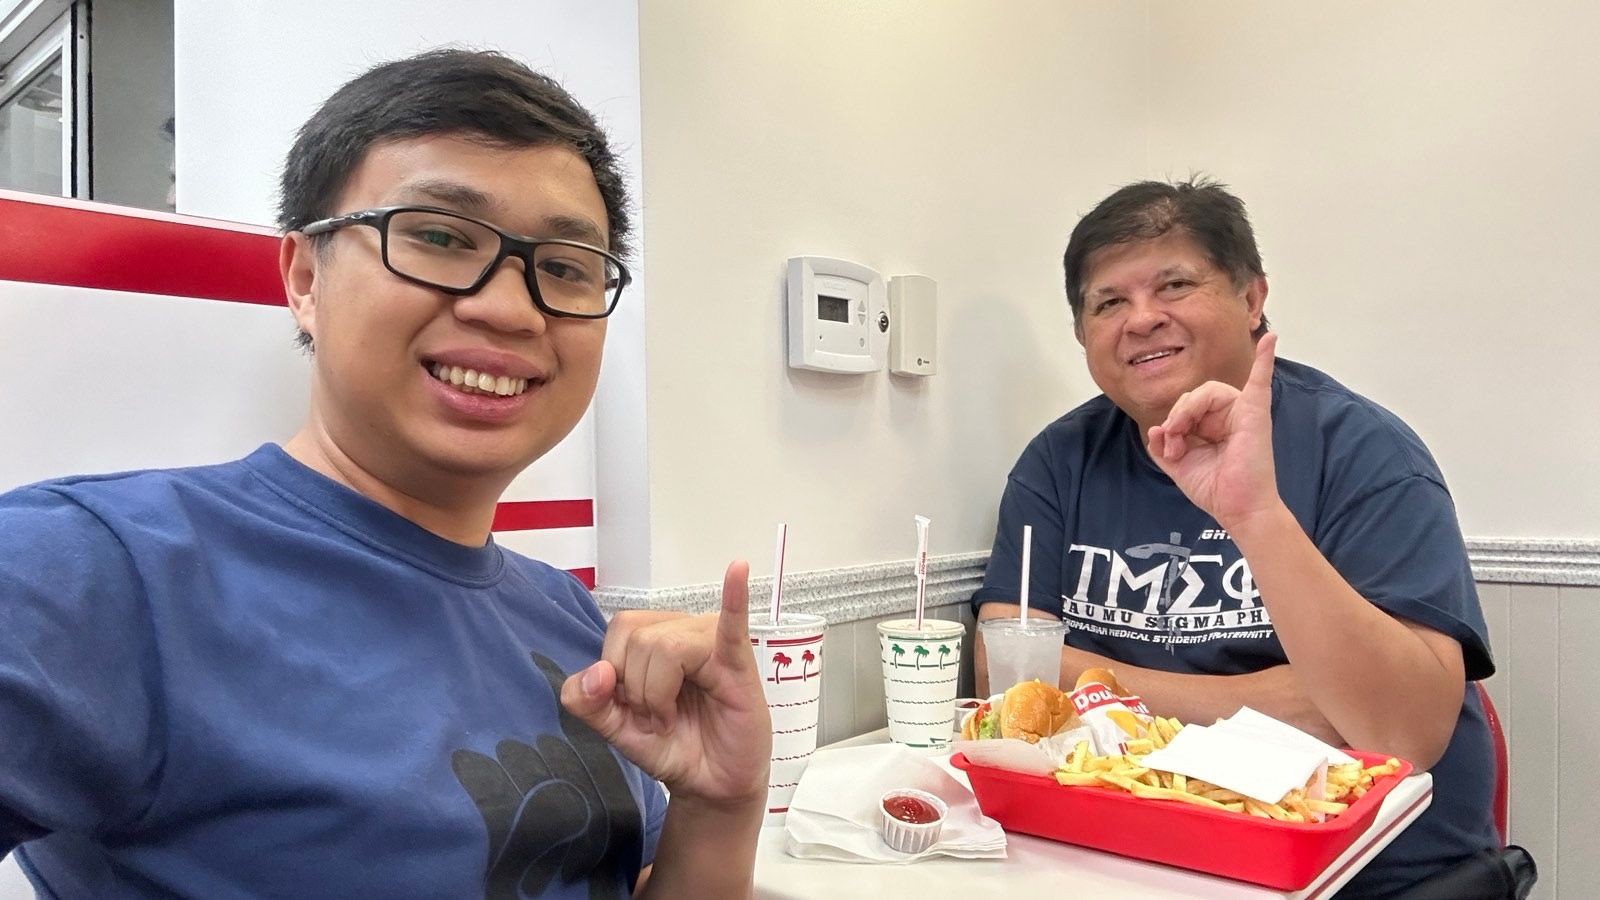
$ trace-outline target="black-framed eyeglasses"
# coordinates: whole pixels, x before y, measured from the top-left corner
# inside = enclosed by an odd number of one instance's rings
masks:
[[[421,206],[398,206],[369,209],[314,222],[299,230],[309,236],[323,235],[351,225],[367,225],[379,231],[382,261],[387,269],[403,279],[459,296],[472,295],[482,288],[509,256],[523,260],[527,287],[535,306],[546,315],[596,320],[610,315],[632,277],[622,261],[605,250],[584,243],[561,239],[538,240],[513,235],[485,222],[447,210]]]

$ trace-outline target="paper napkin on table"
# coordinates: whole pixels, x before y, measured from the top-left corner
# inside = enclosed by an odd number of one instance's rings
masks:
[[[884,744],[819,751],[813,756],[793,796],[786,819],[786,852],[795,857],[870,863],[905,863],[939,855],[974,859],[1006,857],[1006,837],[998,823],[983,816],[971,791],[930,759],[898,745]],[[942,799],[949,808],[939,841],[921,854],[904,854],[882,842],[881,798],[888,791],[907,788],[925,791]]]

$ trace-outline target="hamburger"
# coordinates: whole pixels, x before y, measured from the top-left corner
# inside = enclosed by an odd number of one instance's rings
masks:
[[[982,704],[963,720],[961,732],[963,739],[1018,738],[1031,743],[1080,725],[1069,696],[1054,686],[1035,680],[1019,683]]]
[[[1108,688],[1117,696],[1126,696],[1127,692],[1120,684],[1115,675],[1108,669],[1097,667],[1093,667],[1083,670],[1076,682],[1075,689],[1080,689],[1091,683],[1098,683]]]

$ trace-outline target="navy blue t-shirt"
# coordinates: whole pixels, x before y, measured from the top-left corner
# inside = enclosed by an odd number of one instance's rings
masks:
[[[42,895],[66,897],[612,897],[627,896],[641,867],[652,861],[666,808],[662,788],[559,706],[559,683],[600,656],[605,624],[587,591],[571,575],[489,544],[472,548],[449,542],[301,465],[272,444],[242,460],[212,467],[66,479],[0,495],[0,854],[10,847]]]
[[[1211,517],[1191,503],[1147,455],[1134,421],[1102,394],[1057,420],[1031,442],[1010,474],[1001,504],[996,538],[983,586],[973,596],[975,608],[988,601],[1018,602],[1022,526],[1034,526],[1029,603],[1068,622],[1066,644],[1137,666],[1174,672],[1227,675],[1258,671],[1287,661],[1242,554]],[[1486,630],[1455,512],[1442,475],[1421,440],[1397,417],[1310,367],[1279,358],[1273,378],[1273,440],[1279,495],[1323,555],[1358,593],[1393,616],[1428,626],[1461,642],[1467,679],[1483,679],[1494,673]],[[1405,885],[1480,849],[1497,845],[1490,809],[1494,767],[1490,737],[1476,693],[1468,689],[1449,748],[1433,768],[1435,796],[1431,807],[1351,883],[1352,893],[1379,893]],[[1328,634],[1329,641],[1361,641],[1362,634]]]

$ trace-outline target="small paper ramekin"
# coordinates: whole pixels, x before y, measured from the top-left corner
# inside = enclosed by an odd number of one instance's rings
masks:
[[[878,806],[883,825],[883,839],[892,849],[909,854],[919,854],[933,846],[939,839],[943,824],[948,814],[947,804],[935,795],[915,789],[896,789],[881,796]],[[908,823],[894,817],[884,807],[884,802],[896,796],[909,796],[926,802],[936,810],[938,816],[934,822],[923,824]]]

